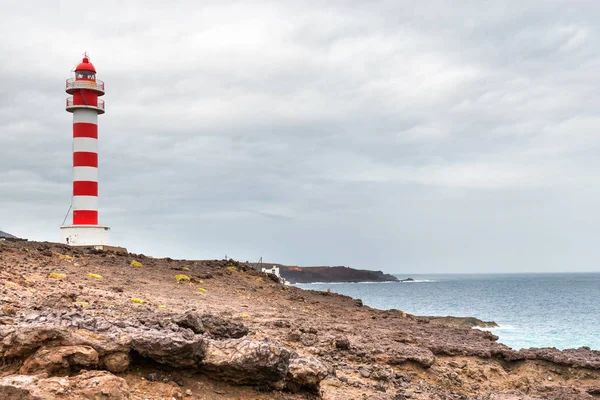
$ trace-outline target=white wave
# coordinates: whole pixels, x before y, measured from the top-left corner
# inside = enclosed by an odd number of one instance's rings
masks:
[[[493,332],[494,331],[518,331],[522,329],[520,328],[515,326],[509,325],[500,325],[497,327],[475,327],[475,329],[483,330],[484,331],[489,331]]]

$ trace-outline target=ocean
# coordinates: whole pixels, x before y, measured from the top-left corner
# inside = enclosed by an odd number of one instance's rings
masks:
[[[585,346],[600,351],[600,273],[562,273],[558,274],[507,274],[395,275],[401,279],[412,277],[415,282],[355,283],[319,283],[294,285],[301,288],[316,290],[328,290],[362,299],[364,304],[378,309],[399,309],[411,314],[426,316],[471,316],[487,321],[495,321],[501,327],[488,329],[499,337],[499,341],[515,349],[534,347],[555,347],[561,349]]]

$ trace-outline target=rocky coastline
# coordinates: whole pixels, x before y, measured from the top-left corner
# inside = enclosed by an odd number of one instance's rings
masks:
[[[322,266],[306,267],[278,265],[282,277],[292,283],[348,283],[371,282],[400,282],[395,276],[381,272],[383,271],[364,270],[356,269],[344,266]]]
[[[0,243],[0,398],[17,399],[254,399],[398,400],[402,399],[549,400],[594,400],[600,396],[600,352],[586,348],[559,350],[551,348],[515,350],[499,343],[492,333],[468,327],[481,323],[468,318],[414,316],[398,310],[378,310],[364,306],[359,299],[287,286],[247,265],[229,260],[193,261],[151,258],[141,255],[74,249],[60,244],[4,241]]]

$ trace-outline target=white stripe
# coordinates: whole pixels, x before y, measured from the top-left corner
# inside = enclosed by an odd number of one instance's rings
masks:
[[[83,167],[79,166],[73,168],[73,181],[89,181],[98,182],[98,168],[92,167]]]
[[[98,140],[93,138],[73,138],[73,152],[89,152],[98,153]]]
[[[74,109],[73,112],[73,123],[82,122],[92,123],[97,124],[98,118],[98,114],[96,110],[90,109]]]
[[[73,196],[72,207],[73,205],[73,210],[87,210],[98,211],[98,196]]]

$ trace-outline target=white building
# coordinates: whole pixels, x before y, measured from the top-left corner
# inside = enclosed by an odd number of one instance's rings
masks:
[[[267,273],[275,275],[280,278],[281,278],[279,267],[276,266],[272,266],[272,268],[262,268],[262,271],[263,273]]]

